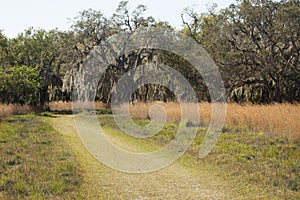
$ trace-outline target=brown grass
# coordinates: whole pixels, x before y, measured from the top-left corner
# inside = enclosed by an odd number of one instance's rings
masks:
[[[51,111],[55,111],[72,110],[73,108],[73,103],[69,101],[70,102],[57,101],[55,102],[50,102],[49,105]],[[89,108],[93,108],[94,104],[91,102],[84,102],[86,103],[80,102],[76,102],[74,106],[80,108],[85,108],[85,109]],[[95,102],[95,108],[98,109],[102,109],[107,107],[107,104],[100,102]]]
[[[282,135],[287,137],[291,139],[300,140],[300,105],[290,104],[257,105],[243,105],[232,103],[226,105],[226,126],[230,128],[239,127],[246,128],[255,131],[260,132],[264,132],[273,135]],[[172,121],[180,121],[181,115],[180,107],[178,103],[158,103],[164,107],[167,114],[167,120]],[[145,103],[137,103],[139,104],[130,105],[130,111],[133,116],[137,118],[149,118],[149,109],[153,103],[143,104]],[[207,125],[210,121],[211,115],[211,104],[207,103],[199,103],[199,110],[200,114],[201,124]]]
[[[33,112],[34,110],[34,108],[26,105],[7,104],[0,104],[0,120],[3,117],[11,115],[21,114],[30,113],[28,112]]]
[[[289,104],[257,105],[248,104],[242,105],[234,103],[226,104],[226,127],[231,128],[237,127],[244,128],[259,132],[264,132],[273,135],[282,135],[295,140],[300,140],[300,104]],[[167,115],[167,120],[178,122],[181,118],[181,110],[178,103],[172,103],[155,102],[151,103],[138,103],[130,105],[130,112],[132,116],[141,119],[149,118],[149,110],[152,105],[157,104],[163,106]],[[199,109],[201,124],[205,125],[209,124],[211,116],[211,103],[203,102],[199,104]],[[50,105],[51,110],[61,110],[72,109],[72,102],[52,102]],[[107,107],[108,105],[97,101],[95,104],[96,109],[102,109]],[[118,108],[125,111],[127,105],[122,105]],[[92,105],[87,104],[88,107]]]
[[[283,135],[293,139],[300,139],[300,105],[285,104],[263,105],[246,105],[242,106],[237,104],[228,104],[227,108],[227,112],[226,121],[228,125],[235,126],[244,126],[252,130],[257,131],[262,131],[267,133]]]

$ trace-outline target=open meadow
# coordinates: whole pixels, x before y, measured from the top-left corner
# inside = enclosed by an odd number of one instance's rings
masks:
[[[217,190],[223,191],[222,194],[216,194],[215,199],[232,199],[236,198],[259,199],[299,199],[300,181],[299,171],[300,167],[300,159],[299,120],[300,106],[289,104],[259,105],[249,105],[227,104],[226,124],[220,137],[212,152],[206,157],[202,159],[198,159],[198,152],[205,136],[210,117],[211,104],[207,103],[199,103],[201,122],[198,126],[197,135],[188,151],[176,162],[162,171],[154,172],[152,177],[144,176],[149,178],[148,184],[158,184],[152,181],[158,179],[153,176],[157,173],[166,177],[165,173],[173,174],[174,178],[178,177],[173,173],[165,170],[179,167],[184,169],[179,173],[188,173],[189,181],[194,184],[204,184],[199,180],[194,180],[193,176],[204,176],[206,181],[211,177],[215,186],[207,190],[213,193]],[[141,175],[136,181],[134,176],[128,177],[121,173],[114,174],[110,169],[105,176],[100,172],[108,169],[96,161],[83,147],[77,134],[71,113],[72,102],[51,102],[50,107],[53,112],[44,112],[37,115],[31,114],[9,116],[13,114],[19,114],[30,111],[30,107],[25,107],[10,105],[1,105],[2,113],[0,128],[1,170],[0,183],[0,196],[5,197],[35,199],[53,197],[65,199],[80,198],[94,198],[117,197],[114,191],[122,184],[128,184],[129,179],[133,185],[139,182],[142,186]],[[175,137],[180,119],[180,106],[176,103],[168,103],[156,102],[164,107],[167,114],[167,122],[161,131],[153,137],[146,139],[137,139],[122,132],[114,120],[109,105],[98,102],[95,106],[100,125],[112,142],[128,151],[139,152],[146,152],[157,150],[165,145]],[[138,125],[145,126],[150,122],[149,109],[154,103],[138,103],[129,105],[131,116]],[[144,196],[152,197],[147,191],[134,189],[131,186],[127,189],[132,190],[132,196],[126,196],[126,191],[118,189],[124,198]],[[105,184],[111,176],[121,176],[109,190],[105,190]],[[159,194],[169,199],[175,191],[165,188],[165,194]],[[92,173],[98,173],[99,180],[91,177]],[[196,193],[190,191],[191,199],[196,198]],[[98,189],[93,186],[95,181],[99,181]],[[206,195],[202,190],[201,194],[204,200]],[[182,186],[174,185],[180,191]],[[90,161],[91,168],[85,164]],[[221,184],[226,184],[225,189]],[[154,185],[153,190],[158,190]],[[70,132],[74,127],[74,132]]]
[[[283,136],[292,140],[300,140],[300,132],[299,134],[300,126],[300,104],[290,104],[286,103],[282,104],[277,103],[269,105],[263,105],[245,104],[243,105],[235,103],[228,103],[226,106],[226,120],[224,129],[231,129],[250,130],[256,132],[263,132],[270,135],[270,136],[279,135]],[[171,103],[155,102],[153,103],[142,103],[130,104],[129,107],[131,116],[138,119],[145,119],[149,118],[149,109],[154,104],[162,105],[167,115],[167,121],[172,122],[179,122],[181,118],[181,109],[178,103]],[[211,119],[211,104],[204,102],[199,104],[199,113],[202,126],[208,125]],[[51,102],[50,105],[51,110],[72,110],[72,102]],[[95,102],[95,107],[98,110],[105,111],[110,105],[99,102]],[[94,105],[90,104],[89,106],[93,107]],[[122,106],[119,107],[122,111]]]

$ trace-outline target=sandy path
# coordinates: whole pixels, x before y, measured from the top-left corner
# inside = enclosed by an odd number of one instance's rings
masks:
[[[86,199],[234,199],[236,196],[230,188],[229,184],[217,177],[213,176],[208,172],[201,170],[201,172],[184,166],[178,162],[173,163],[171,166],[155,172],[143,174],[132,174],[124,173],[111,169],[100,163],[89,153],[82,144],[76,131],[72,115],[66,116],[57,116],[54,118],[44,118],[44,120],[53,126],[56,130],[62,134],[75,154],[80,164],[81,172],[84,180],[83,187],[83,192],[82,196]]]

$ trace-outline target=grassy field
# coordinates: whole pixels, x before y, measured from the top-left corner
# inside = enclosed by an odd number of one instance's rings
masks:
[[[186,154],[175,162],[195,171],[196,175],[203,170],[211,172],[215,177],[219,177],[231,183],[230,188],[232,194],[236,192],[240,194],[239,198],[252,199],[300,199],[300,132],[299,121],[300,105],[278,104],[265,106],[228,104],[227,108],[226,125],[213,151],[203,159],[198,159],[198,152],[206,132],[206,127],[210,119],[210,103],[200,103],[201,125],[199,126],[197,136]],[[0,199],[69,199],[84,198],[82,187],[83,183],[81,173],[85,165],[79,164],[74,149],[68,147],[69,140],[55,131],[37,115],[30,115],[13,116],[2,118],[0,125]],[[168,118],[166,125],[157,135],[148,139],[137,139],[124,134],[117,126],[107,105],[100,103],[96,104],[99,121],[103,129],[117,145],[130,151],[152,151],[158,149],[168,143],[176,135],[177,126],[180,116],[178,105],[174,103],[164,104]],[[149,109],[151,104],[141,104],[130,105],[130,111],[136,123],[143,126],[149,123]],[[53,102],[50,106],[53,110],[64,110],[73,105],[69,103]],[[43,114],[49,119],[56,112]],[[84,188],[91,188],[86,181]],[[103,175],[109,180],[109,175]]]
[[[300,188],[300,122],[300,105],[296,104],[251,105],[227,104],[226,123],[221,136],[213,151],[205,158],[200,160],[196,158],[206,131],[206,127],[210,121],[211,113],[211,105],[207,103],[201,103],[199,104],[202,127],[199,127],[198,134],[191,147],[185,157],[191,157],[188,162],[183,162],[189,164],[196,160],[197,165],[202,167],[213,168],[222,176],[230,179],[238,185],[245,187],[240,191],[247,191],[247,188],[257,188],[257,198],[262,197],[282,199],[295,199],[300,198],[299,194]],[[133,139],[123,134],[123,137],[129,142],[133,140],[146,149],[151,150],[156,149],[168,143],[174,136],[177,130],[176,124],[180,121],[180,108],[177,103],[166,103],[156,102],[163,106],[168,117],[166,122],[168,122],[160,133],[150,139],[141,141]],[[129,105],[131,115],[135,118],[136,123],[142,125],[149,123],[149,110],[152,104],[137,103],[139,104]],[[100,122],[105,131],[109,132],[116,136],[122,135],[122,133],[109,115],[99,115]],[[99,113],[110,112],[106,105],[97,103],[96,107]],[[119,108],[125,110],[126,105],[123,105]]]
[[[300,126],[300,104],[290,104],[286,103],[282,104],[260,105],[256,105],[248,104],[242,105],[234,103],[228,103],[226,106],[226,128],[233,128],[248,129],[257,132],[263,132],[272,135],[281,135],[293,140],[300,140],[300,132],[299,134]],[[181,115],[181,111],[178,103],[168,102],[170,103],[154,102],[163,106],[167,115],[167,120],[171,122],[176,122],[180,121]],[[149,118],[149,109],[154,103],[137,103],[129,105],[131,115],[137,118],[142,119]],[[210,122],[211,114],[211,103],[204,102],[199,104],[199,112],[201,120],[201,125],[205,126]],[[64,109],[72,110],[72,102],[51,102],[50,105],[51,110],[66,110]],[[109,112],[109,105],[99,102],[95,102],[95,108],[103,112]],[[120,110],[124,109],[127,105],[121,105]]]
[[[256,105],[248,104],[242,105],[234,103],[228,103],[226,106],[226,122],[225,126],[228,128],[236,128],[234,127],[245,128],[257,132],[263,132],[267,134],[274,135],[280,135],[288,138],[294,140],[300,140],[300,132],[299,134],[300,126],[300,105],[296,104],[283,104],[261,105]],[[179,122],[181,117],[181,113],[180,106],[176,103],[162,103],[158,103],[163,106],[167,115],[167,120],[171,122]],[[140,103],[129,106],[131,114],[135,117],[141,119],[149,118],[149,110],[153,103]],[[199,106],[199,112],[202,126],[207,126],[211,119],[211,104],[203,102],[198,104]],[[122,110],[122,106],[119,108]]]
[[[52,129],[48,124],[42,122],[37,116],[31,115],[23,115],[21,116],[12,116],[4,118],[0,124],[0,199],[74,199],[79,196],[79,190],[81,182],[81,178],[77,172],[77,164],[74,158],[59,134]]]
[[[271,136],[262,132],[253,132],[243,128],[237,127],[230,129],[225,129],[214,149],[208,156],[203,159],[198,159],[198,152],[207,129],[199,127],[196,139],[193,144],[187,152],[178,162],[195,169],[199,169],[203,168],[210,169],[225,179],[236,184],[235,189],[243,193],[243,196],[248,199],[299,199],[300,183],[300,145],[299,141],[292,140],[282,136]],[[147,139],[135,139],[125,134],[118,128],[113,119],[112,115],[99,115],[100,124],[105,132],[110,134],[110,137],[123,137],[127,143],[141,147],[146,151],[153,151],[166,144],[173,138],[177,130],[177,124],[168,122],[163,129],[154,137]],[[142,125],[148,124],[149,120],[145,119],[135,119],[136,123]],[[122,148],[119,142],[115,144]]]

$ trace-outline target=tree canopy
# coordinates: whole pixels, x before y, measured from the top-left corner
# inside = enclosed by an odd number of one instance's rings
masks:
[[[0,101],[4,103],[14,103],[36,105],[44,108],[49,101],[60,100],[72,100],[72,92],[74,84],[74,78],[82,66],[83,61],[95,46],[103,43],[108,37],[121,32],[133,33],[140,28],[155,27],[170,29],[191,37],[198,43],[202,45],[219,67],[226,89],[228,101],[260,103],[285,102],[300,102],[300,66],[299,62],[300,52],[300,0],[273,1],[267,0],[240,0],[224,9],[218,10],[215,4],[205,13],[200,13],[188,8],[184,10],[181,17],[184,28],[180,30],[175,30],[166,22],[158,21],[150,16],[145,16],[146,6],[141,4],[131,11],[128,7],[128,1],[121,1],[113,15],[109,17],[105,16],[100,10],[85,10],[72,20],[71,30],[67,31],[53,30],[47,31],[39,29],[29,28],[15,38],[9,39],[0,30]],[[123,74],[143,63],[160,62],[170,66],[180,72],[190,83],[194,89],[199,100],[209,101],[210,97],[205,84],[201,76],[192,65],[182,58],[172,53],[156,49],[139,49],[127,55],[121,55],[107,70],[98,85],[96,100],[109,102],[113,87]],[[145,85],[137,90],[132,97],[132,101],[147,101],[152,100],[171,101],[175,100],[174,94],[167,88],[157,85]]]
[[[208,51],[220,68],[225,82],[229,99],[238,102],[245,101],[269,103],[274,101],[279,102],[287,101],[291,102],[300,100],[299,91],[300,81],[299,77],[300,29],[300,5],[299,1],[287,1],[245,0],[236,4],[232,4],[227,8],[218,12],[213,9],[207,14],[199,14],[189,10],[185,13],[190,22],[184,21],[186,28],[183,30],[190,35]]]

